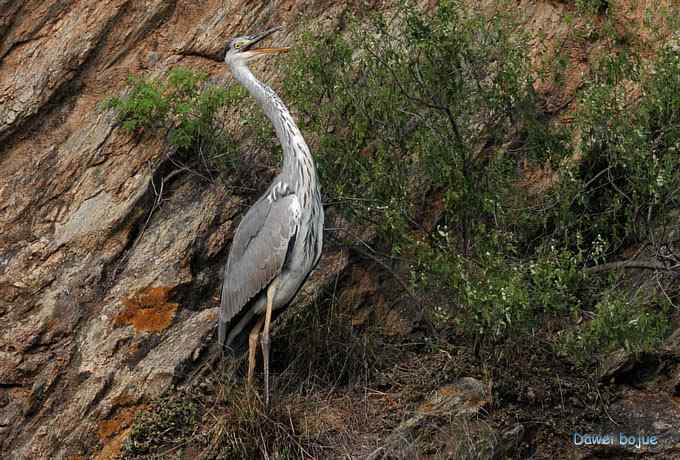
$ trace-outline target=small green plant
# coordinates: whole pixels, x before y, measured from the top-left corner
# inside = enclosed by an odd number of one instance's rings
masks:
[[[458,309],[444,308],[438,309],[458,324],[464,333],[494,340],[519,333],[526,333],[539,326],[544,315],[566,316],[579,309],[590,301],[591,292],[582,287],[592,282],[582,267],[582,254],[547,246],[532,261],[509,256],[509,249],[490,251],[475,260],[474,264],[459,255],[444,254],[437,251],[420,251],[420,266],[415,271],[420,277],[416,284],[428,290],[448,291],[447,301],[456,303]]]
[[[124,129],[131,133],[140,131],[151,126],[166,116],[168,109],[168,102],[162,93],[162,89],[158,80],[145,80],[135,76],[131,75],[128,78],[128,83],[131,87],[129,94],[124,97],[110,97],[103,102],[103,108],[108,109],[115,109],[120,113],[118,115]]]
[[[581,330],[567,334],[563,342],[565,348],[569,353],[574,361],[582,363],[620,348],[628,352],[637,353],[648,351],[659,345],[671,330],[668,308],[649,306],[643,307],[636,301],[618,296],[610,296],[605,298],[596,305],[595,318]]]
[[[242,89],[236,86],[227,88],[207,84],[208,74],[179,67],[170,70],[165,76],[145,78],[134,76],[128,78],[130,88],[126,95],[107,98],[103,104],[103,108],[116,110],[122,127],[130,133],[138,135],[151,130],[167,133],[169,143],[178,156],[188,161],[193,157],[195,161],[202,162],[216,169],[220,169],[229,164],[230,155],[235,149],[233,138],[221,123],[218,116],[224,107],[241,101],[245,95]]]
[[[597,13],[602,11],[608,7],[609,0],[575,0],[576,7],[580,12],[592,14]]]
[[[150,454],[158,453],[160,448],[170,448],[184,445],[199,423],[198,406],[190,398],[174,397],[168,394],[153,403],[152,407],[140,413],[134,420],[130,434],[126,439],[121,454],[122,458],[128,459],[143,458]]]

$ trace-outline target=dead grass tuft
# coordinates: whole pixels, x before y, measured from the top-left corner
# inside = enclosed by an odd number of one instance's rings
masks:
[[[237,368],[244,360],[237,363],[229,363],[225,369],[208,377],[197,389],[202,406],[201,429],[195,434],[193,446],[193,456],[204,459],[230,458],[319,458],[321,447],[303,435],[303,430],[299,425],[298,411],[300,406],[286,401],[276,400],[269,410],[264,407],[259,389],[249,390],[237,376]]]
[[[149,409],[136,415],[128,436],[123,445],[121,458],[125,459],[160,458],[168,458],[164,456],[178,451],[192,441],[198,426],[198,403],[191,393],[170,390],[167,394],[150,405]]]
[[[298,392],[304,387],[310,388],[314,387],[335,388],[369,382],[384,368],[396,360],[398,351],[389,343],[389,339],[380,334],[379,328],[365,321],[358,323],[349,303],[339,305],[332,293],[328,293],[322,300],[296,314],[278,333],[273,362],[279,374],[277,391],[290,392]]]

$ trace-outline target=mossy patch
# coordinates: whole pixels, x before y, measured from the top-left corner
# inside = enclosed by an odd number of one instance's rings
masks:
[[[132,325],[137,332],[159,332],[164,330],[171,325],[180,304],[169,302],[172,287],[151,287],[139,290],[134,294],[122,300],[125,307],[115,318],[114,322],[115,326]]]
[[[126,459],[139,458],[145,458],[146,455],[156,453],[158,446],[164,446],[170,448],[186,445],[196,428],[198,421],[197,417],[198,407],[190,395],[180,393],[172,397],[172,388],[168,393],[152,404],[148,411],[144,411],[136,415],[124,443],[121,457]]]

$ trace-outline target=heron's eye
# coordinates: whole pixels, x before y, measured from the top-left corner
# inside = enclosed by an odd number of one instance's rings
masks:
[[[243,42],[239,42],[235,44],[235,49],[239,49],[243,46]]]

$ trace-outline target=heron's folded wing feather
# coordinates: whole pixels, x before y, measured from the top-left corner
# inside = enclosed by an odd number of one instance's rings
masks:
[[[221,301],[221,321],[225,324],[235,317],[248,302],[268,285],[281,270],[285,260],[289,244],[297,232],[299,217],[299,212],[293,212],[300,207],[296,194],[288,194],[270,202],[263,196],[246,214],[239,225],[233,240],[225,270]]]

